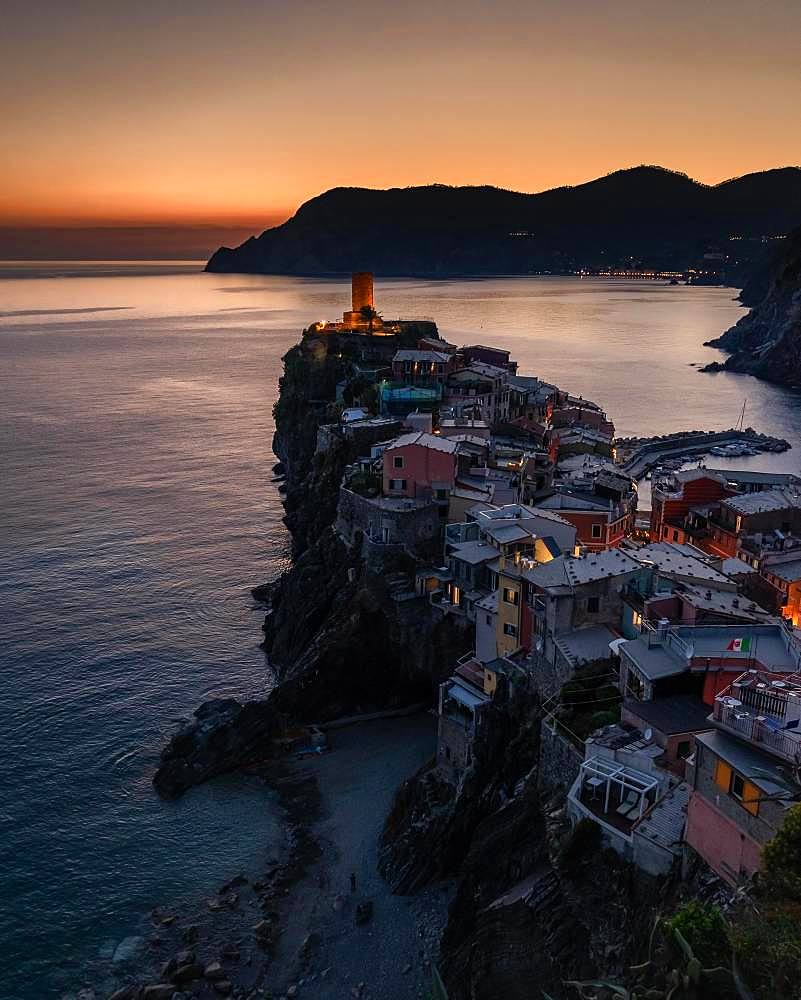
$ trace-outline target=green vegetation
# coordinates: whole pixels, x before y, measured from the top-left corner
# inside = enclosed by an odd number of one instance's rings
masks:
[[[672,917],[665,921],[665,929],[671,938],[678,932],[691,947],[701,962],[707,965],[717,965],[728,961],[728,926],[718,907],[695,900],[688,900]]]
[[[360,310],[360,316],[368,325],[368,335],[373,335],[375,321],[379,315],[373,307],[369,305],[363,305]]]
[[[760,879],[760,885],[765,894],[772,897],[778,897],[788,902],[801,903],[801,805],[794,805],[788,812],[781,828],[773,840],[766,845],[763,851],[763,867]]]
[[[377,386],[367,378],[363,376],[358,376],[348,382],[343,391],[343,401],[347,406],[360,405],[374,414],[378,413],[379,400]]]
[[[745,979],[751,984],[758,1000],[784,999],[801,1000],[801,805],[795,805],[788,811],[783,825],[775,837],[763,850],[763,866],[755,886],[756,909],[742,915],[735,923],[731,932],[732,945]]]

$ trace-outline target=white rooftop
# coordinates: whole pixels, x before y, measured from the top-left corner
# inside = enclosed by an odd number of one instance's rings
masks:
[[[637,571],[640,567],[639,563],[628,554],[616,548],[579,557],[564,555],[525,571],[523,575],[533,583],[544,588],[556,586],[575,586]]]
[[[782,489],[772,489],[731,497],[724,501],[726,506],[738,514],[748,515],[788,509],[801,506],[801,495]]]
[[[414,445],[453,454],[458,450],[459,442],[423,431],[419,431],[400,436],[387,446],[386,451]]]
[[[716,570],[702,557],[703,553],[689,546],[667,542],[655,542],[632,551],[632,555],[638,562],[655,566],[662,574],[673,574],[679,577],[688,577],[733,588],[733,580]]]

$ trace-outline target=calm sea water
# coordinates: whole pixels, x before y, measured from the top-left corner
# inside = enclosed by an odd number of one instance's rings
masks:
[[[22,1000],[55,996],[79,980],[79,969],[105,945],[135,931],[142,914],[158,902],[196,899],[241,869],[254,869],[279,833],[270,801],[261,786],[237,777],[214,782],[169,805],[157,799],[149,784],[159,750],[180,718],[209,696],[264,694],[271,678],[258,644],[261,614],[249,598],[249,586],[278,574],[288,558],[279,498],[271,479],[272,416],[281,356],[311,319],[336,316],[349,302],[347,282],[205,275],[193,264],[92,264],[0,265],[0,387],[3,515],[0,524],[0,605],[3,681],[0,697],[0,758],[4,766],[0,811],[0,996]],[[563,279],[496,279],[470,282],[390,281],[377,284],[378,306],[386,316],[432,316],[448,339],[510,346],[525,373],[535,373],[606,405],[621,434],[732,426],[747,397],[746,422],[795,442],[787,455],[738,460],[736,465],[797,470],[801,467],[801,396],[745,377],[700,375],[688,365],[720,356],[702,345],[742,314],[730,290]]]

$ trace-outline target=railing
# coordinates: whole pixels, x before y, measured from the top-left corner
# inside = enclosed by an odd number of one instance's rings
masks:
[[[713,715],[714,719],[723,727],[755,744],[761,746],[784,759],[794,763],[801,761],[801,737],[786,732],[773,730],[764,722],[752,715],[744,713],[736,706],[726,705],[722,700],[716,700]]]

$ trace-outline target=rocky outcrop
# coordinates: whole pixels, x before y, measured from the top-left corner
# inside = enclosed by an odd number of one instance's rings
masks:
[[[379,868],[396,893],[412,892],[435,879],[460,871],[477,829],[483,821],[513,799],[517,789],[531,786],[538,756],[539,730],[535,699],[527,696],[504,699],[505,680],[500,677],[501,695],[489,711],[481,736],[476,738],[472,748],[472,762],[455,789],[432,762],[401,786],[385,823],[380,846]]]
[[[162,753],[158,769],[153,780],[157,791],[166,798],[175,798],[187,789],[212,777],[232,770],[252,760],[264,758],[271,739],[281,732],[281,719],[276,709],[268,701],[254,701],[243,704],[233,699],[221,699],[203,703],[194,714],[194,718],[176,733]]]
[[[331,447],[322,453],[317,451],[319,427],[338,420],[334,404],[337,383],[346,377],[346,370],[341,358],[337,357],[337,338],[305,337],[284,356],[284,373],[279,383],[279,396],[274,408],[276,427],[272,449],[278,457],[285,478],[284,519],[291,534],[294,554],[300,554],[334,519],[339,486],[345,466],[351,458],[343,440],[332,438]]]
[[[272,702],[280,709],[304,721],[318,721],[432,700],[436,684],[450,672],[453,662],[470,648],[472,636],[459,619],[441,617],[425,599],[395,601],[385,576],[373,572],[365,565],[358,552],[347,547],[330,527],[296,560],[291,570],[278,581],[271,595],[271,609],[265,621],[265,646],[280,681]],[[394,570],[400,574],[413,572],[413,565],[407,557],[399,555]]]
[[[730,357],[723,363],[714,362],[701,370],[710,372],[727,371],[751,374],[770,381],[792,386],[801,386],[801,229],[797,229],[787,240],[780,258],[774,264],[771,278],[764,296],[747,315],[720,337],[707,345],[730,352]],[[761,280],[755,287],[765,287]]]

